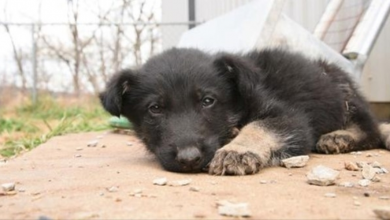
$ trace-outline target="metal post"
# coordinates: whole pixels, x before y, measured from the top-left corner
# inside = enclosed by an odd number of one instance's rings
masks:
[[[195,0],[188,0],[188,6],[189,22],[192,22],[189,25],[189,29],[191,29],[195,27],[196,25],[194,23],[196,19],[195,4]]]
[[[35,29],[35,24],[32,24],[31,28],[32,36],[32,71],[33,75],[32,90],[32,101],[34,105],[37,103],[37,56],[36,46]]]

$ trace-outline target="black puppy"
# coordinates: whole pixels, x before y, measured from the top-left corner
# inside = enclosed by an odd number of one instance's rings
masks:
[[[150,59],[138,70],[125,70],[114,75],[108,83],[105,91],[99,95],[105,110],[116,116],[123,115],[133,123],[136,133],[144,142],[149,150],[156,155],[163,167],[169,171],[182,172],[199,172],[208,168],[210,174],[223,175],[241,175],[257,173],[263,167],[280,164],[281,160],[293,156],[308,154],[312,151],[330,154],[385,147],[384,140],[390,135],[383,132],[382,137],[377,124],[369,111],[368,105],[346,73],[336,66],[320,60],[310,60],[299,54],[277,49],[255,51],[244,55],[230,54],[218,54],[212,55],[193,49],[172,49]],[[383,125],[383,131],[388,130],[389,126]]]

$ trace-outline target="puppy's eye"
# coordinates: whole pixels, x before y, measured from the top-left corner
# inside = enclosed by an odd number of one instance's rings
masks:
[[[156,105],[152,105],[149,107],[149,111],[153,114],[160,114],[162,113],[162,109],[159,105],[155,104]]]
[[[215,102],[215,100],[214,99],[209,97],[205,97],[204,99],[203,97],[202,104],[204,108],[211,107]]]

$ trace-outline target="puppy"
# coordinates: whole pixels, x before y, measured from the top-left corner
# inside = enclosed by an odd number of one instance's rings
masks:
[[[280,164],[282,159],[314,152],[332,154],[377,148],[386,148],[385,142],[390,134],[380,131],[378,124],[370,113],[368,105],[349,76],[338,67],[321,60],[309,60],[300,54],[278,49],[269,49],[242,54],[208,54],[195,49],[171,49],[150,59],[141,68],[132,70],[128,69],[115,74],[108,83],[105,91],[100,94],[101,103],[108,112],[116,116],[123,115],[132,122],[137,135],[145,144],[148,150],[153,153],[166,170],[177,172],[199,172],[206,170],[213,175],[238,175],[253,174],[266,167]],[[389,125],[381,125],[383,131],[388,131]]]

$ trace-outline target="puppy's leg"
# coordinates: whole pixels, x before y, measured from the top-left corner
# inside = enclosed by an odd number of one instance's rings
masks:
[[[382,143],[377,123],[373,119],[369,113],[362,110],[359,112],[353,112],[351,119],[347,125],[345,129],[338,130],[322,135],[316,145],[317,151],[321,153],[332,154],[344,153],[354,151],[373,149],[382,147]]]
[[[262,168],[272,165],[279,165],[282,159],[297,155],[307,154],[310,150],[310,146],[312,143],[310,130],[306,123],[297,122],[297,124],[293,124],[295,118],[281,117],[262,120],[253,122],[243,127],[238,136],[229,143],[217,151],[209,167],[209,173],[216,175],[238,175],[253,174],[257,172]]]
[[[322,135],[316,145],[317,151],[321,153],[332,154],[344,153],[356,150],[358,150],[359,144],[363,140],[368,136],[356,125],[353,125],[344,130],[338,130]]]

